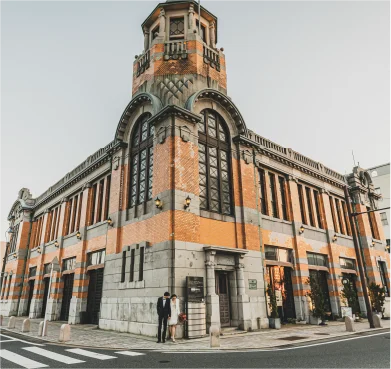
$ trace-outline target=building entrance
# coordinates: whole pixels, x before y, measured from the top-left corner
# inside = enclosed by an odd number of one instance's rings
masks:
[[[288,319],[296,317],[295,311],[293,291],[291,274],[293,270],[289,267],[281,266],[266,266],[266,281],[268,285],[270,284],[275,293],[277,299],[278,313],[282,321],[286,322]],[[270,316],[270,308],[268,304],[268,311]]]
[[[231,324],[230,297],[229,294],[229,288],[228,273],[222,272],[216,272],[216,293],[219,297],[220,321],[221,327],[229,327]]]
[[[49,293],[49,286],[50,278],[45,278],[43,282],[44,282],[44,289],[43,304],[42,308],[41,317],[43,318],[45,317],[47,302],[48,297]]]
[[[104,268],[99,269],[91,270],[89,272],[89,282],[87,302],[87,322],[85,323],[92,324],[99,324],[99,319],[100,305],[102,296],[103,280]]]
[[[31,304],[32,299],[33,295],[34,289],[35,280],[33,279],[28,282],[29,288],[28,300],[27,307],[27,316],[29,316]]]
[[[67,321],[68,321],[69,315],[70,305],[73,289],[74,275],[73,273],[71,274],[67,274],[63,276],[64,284],[62,302],[61,312],[60,316],[60,320]]]

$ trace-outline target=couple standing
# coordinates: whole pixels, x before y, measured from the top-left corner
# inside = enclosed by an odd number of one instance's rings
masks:
[[[165,342],[166,338],[167,322],[168,321],[169,328],[169,332],[173,342],[175,342],[175,335],[176,325],[178,324],[179,308],[179,301],[174,293],[170,298],[170,292],[165,292],[163,297],[159,297],[157,303],[157,313],[159,318],[158,335],[158,339],[157,343]],[[162,324],[163,326],[163,335],[162,332]]]

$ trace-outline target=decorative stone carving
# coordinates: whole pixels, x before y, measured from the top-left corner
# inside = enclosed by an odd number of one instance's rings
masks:
[[[191,130],[186,126],[181,126],[180,129],[180,136],[184,142],[186,142],[190,141]]]
[[[194,8],[193,4],[190,4],[189,8],[188,23],[188,27],[190,31],[193,31],[194,29]]]
[[[165,12],[163,8],[160,9],[159,20],[159,36],[160,36],[164,37],[165,33]]]
[[[165,127],[160,127],[157,133],[156,134],[158,143],[163,144],[165,142],[166,136],[166,132],[167,128]]]
[[[144,30],[144,49],[146,52],[149,48],[149,31],[147,27],[144,27],[143,32]]]
[[[215,23],[214,21],[212,22],[211,23],[209,27],[211,29],[209,30],[210,32],[209,31],[210,37],[210,45],[212,48],[216,48],[215,39],[216,39],[215,36]]]
[[[156,84],[159,96],[166,104],[169,104],[173,98],[180,99],[185,89],[189,89],[193,83],[193,79],[184,77],[180,79],[176,77],[172,79],[168,78],[161,80],[156,81]]]
[[[206,261],[205,264],[207,267],[212,267],[214,268],[217,264],[215,262],[211,261]]]
[[[113,158],[113,169],[116,170],[118,169],[120,160],[120,157],[117,156]]]
[[[231,256],[223,254],[217,254],[216,256],[216,260],[217,264],[222,265],[234,266],[235,265],[235,261],[233,256]]]

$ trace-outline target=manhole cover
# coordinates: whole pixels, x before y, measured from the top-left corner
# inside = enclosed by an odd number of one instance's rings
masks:
[[[299,336],[291,336],[287,337],[279,338],[279,340],[286,340],[291,341],[300,340],[308,338],[309,337]]]
[[[328,333],[313,333],[316,335],[331,335]]]

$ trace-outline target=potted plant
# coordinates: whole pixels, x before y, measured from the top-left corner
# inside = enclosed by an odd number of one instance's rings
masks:
[[[323,292],[320,283],[319,283],[317,275],[310,275],[306,283],[310,285],[310,290],[307,294],[311,301],[312,308],[310,311],[310,324],[319,325],[325,325],[325,302]]]
[[[374,313],[381,314],[383,319],[384,317],[383,313],[384,313],[385,293],[385,288],[372,282],[368,287],[370,299],[371,301],[372,310]]]
[[[271,314],[269,318],[269,327],[275,329],[280,329],[281,327],[281,322],[278,313],[277,302],[275,293],[273,289],[269,283],[267,290],[267,293],[270,299],[269,306],[271,310]]]
[[[359,312],[359,305],[358,300],[357,293],[352,284],[347,279],[343,279],[342,281],[343,287],[341,293],[341,298],[344,303],[348,306],[352,308],[352,314],[353,312],[355,316],[358,316]]]

